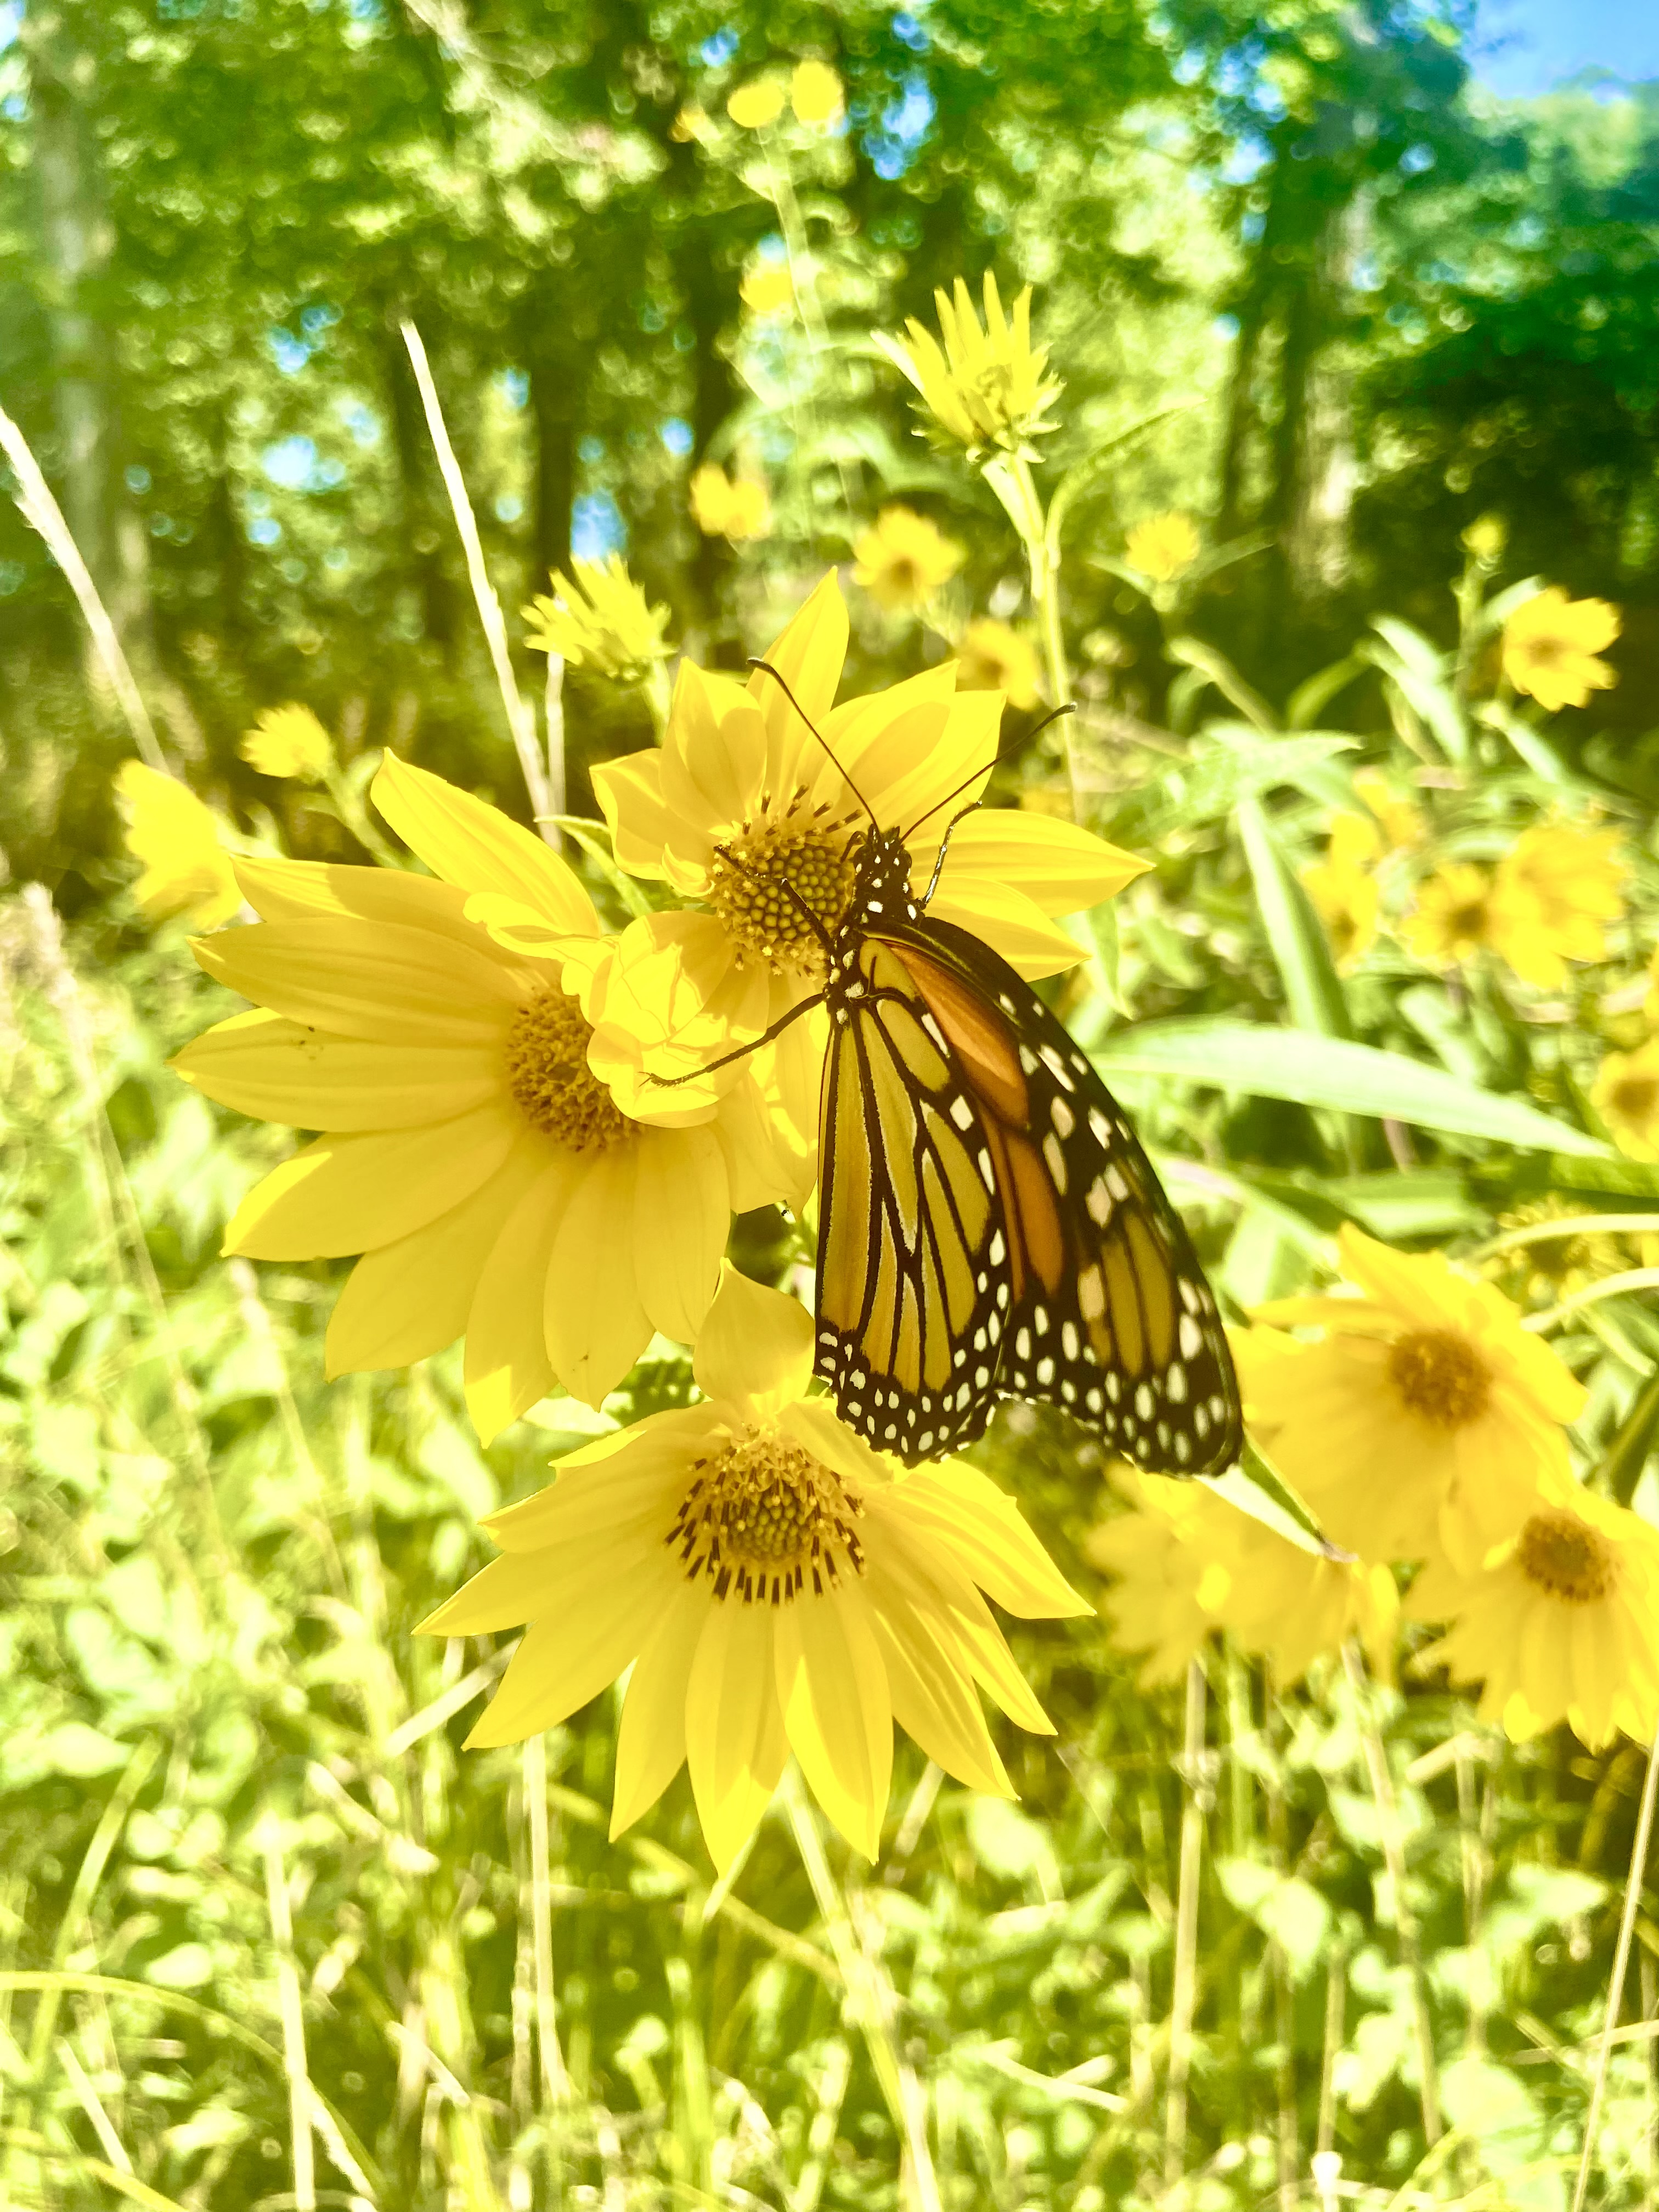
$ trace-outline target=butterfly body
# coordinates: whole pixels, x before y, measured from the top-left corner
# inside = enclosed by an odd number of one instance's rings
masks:
[[[872,830],[862,838],[851,901],[830,941],[824,995],[831,1026],[821,1104],[821,1184],[815,1363],[846,1420],[876,1446],[912,1465],[975,1441],[1005,1395],[1059,1406],[1143,1468],[1174,1474],[1213,1473],[1235,1461],[1243,1443],[1237,1388],[1215,1303],[1186,1232],[1116,1103],[1054,1014],[1015,970],[970,933],[928,916],[911,885],[909,854],[899,832]]]

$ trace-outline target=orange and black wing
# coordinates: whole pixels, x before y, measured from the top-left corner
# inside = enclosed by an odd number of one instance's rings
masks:
[[[1243,1443],[1237,1384],[1215,1303],[1187,1234],[1121,1109],[1051,1011],[999,956],[955,925],[925,920],[867,939],[858,963],[866,990],[837,1020],[825,1093],[818,1371],[833,1382],[842,1413],[875,1443],[914,1460],[981,1434],[996,1396],[1007,1395],[1060,1406],[1143,1468],[1173,1474],[1212,1473],[1233,1462]],[[933,1176],[902,1175],[895,1191],[890,1157],[903,1138],[909,1101],[913,1160],[926,1158],[929,1111],[956,1135],[950,1166],[965,1159],[990,1202],[962,1205],[937,1231]],[[960,1334],[926,1255],[943,1253],[938,1282],[954,1285],[967,1333]],[[930,1438],[919,1391],[930,1412],[943,1401],[950,1425]]]
[[[945,1031],[892,947],[872,936],[860,948],[856,973],[835,992],[822,1108],[816,1371],[832,1384],[842,1417],[872,1443],[911,1464],[960,1447],[982,1435],[994,1402],[994,1382],[1012,1290],[994,1153],[980,1109],[963,1079]]]

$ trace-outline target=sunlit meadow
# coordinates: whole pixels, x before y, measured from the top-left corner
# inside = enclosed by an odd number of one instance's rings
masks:
[[[1498,515],[1478,515],[1434,556],[1450,580],[1431,634],[1378,599],[1327,662],[1278,690],[1243,673],[1205,616],[1269,539],[1151,501],[1121,530],[1089,505],[1146,427],[1068,444],[1068,363],[1038,287],[959,281],[923,316],[872,330],[855,256],[802,213],[844,111],[842,76],[809,54],[678,111],[675,140],[771,211],[780,244],[744,264],[739,354],[755,403],[742,433],[683,471],[677,521],[726,567],[725,628],[689,625],[613,550],[514,585],[481,535],[453,393],[406,321],[398,368],[440,468],[492,774],[283,696],[250,713],[239,750],[263,798],[234,805],[132,663],[24,434],[4,418],[10,487],[84,619],[90,710],[119,735],[118,836],[70,913],[33,880],[0,895],[3,1743],[0,1770],[0,2201],[23,2208],[902,2208],[904,2211],[1652,2206],[1659,2188],[1659,1911],[1650,1866],[1659,1668],[1659,880],[1649,806],[1574,719],[1617,682],[1621,608],[1516,566]],[[820,1018],[726,1065],[823,981],[802,900],[831,928],[848,896],[857,807],[923,818],[966,774],[982,801],[943,863],[937,907],[1034,978],[1139,1127],[1225,1311],[1249,1423],[1242,1466],[1202,1483],[1138,1471],[1060,1412],[1005,1402],[982,1443],[907,1473],[857,1435],[811,1378]],[[870,388],[905,401],[906,465],[874,491],[821,427]],[[1162,688],[1126,696],[1132,631]],[[1085,570],[1122,623],[1082,626]],[[940,817],[912,841],[919,883],[939,852]]]

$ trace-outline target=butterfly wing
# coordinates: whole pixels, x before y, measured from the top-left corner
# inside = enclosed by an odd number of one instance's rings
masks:
[[[961,1447],[982,1435],[994,1405],[996,1370],[1013,1294],[992,1140],[945,1032],[894,949],[884,939],[867,936],[859,947],[855,969],[830,993],[833,1024],[823,1091],[816,1371],[832,1385],[842,1416],[872,1443],[911,1464]]]
[[[999,1318],[988,1388],[979,1384],[980,1362],[963,1362],[975,1436],[988,1415],[979,1390],[1060,1406],[1142,1467],[1172,1474],[1212,1473],[1236,1461],[1243,1441],[1237,1384],[1217,1307],[1188,1235],[1121,1109],[1056,1018],[1021,977],[981,941],[951,923],[925,920],[896,927],[880,939],[895,994],[911,1008],[928,1042],[943,1045],[944,1075],[936,1093],[955,1109],[967,1149],[989,1165],[995,1200],[974,1255]],[[827,1157],[854,1146],[832,1104],[826,1115]],[[883,1263],[872,1240],[872,1272]]]

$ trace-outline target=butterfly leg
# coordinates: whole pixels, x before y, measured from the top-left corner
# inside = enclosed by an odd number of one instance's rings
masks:
[[[798,1019],[822,1002],[817,996],[804,999],[755,1039],[684,1074],[668,1079],[647,1071],[646,1079],[661,1087],[677,1087],[735,1063],[772,1042]]]

